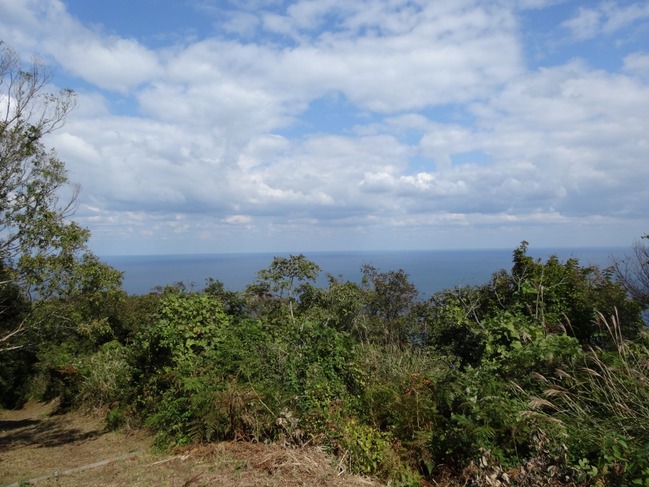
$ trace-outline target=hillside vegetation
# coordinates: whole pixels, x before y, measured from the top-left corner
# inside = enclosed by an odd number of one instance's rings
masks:
[[[490,281],[480,286],[449,289],[422,301],[404,271],[384,271],[365,265],[361,284],[329,277],[325,289],[314,286],[319,267],[301,255],[274,259],[243,292],[228,292],[219,281],[210,280],[200,292],[179,284],[144,295],[126,295],[115,280],[94,276],[93,285],[74,294],[37,300],[19,309],[25,331],[11,341],[14,349],[3,352],[2,399],[5,407],[15,407],[28,398],[60,400],[60,407],[104,410],[109,428],[146,427],[155,432],[158,448],[233,440],[299,446],[318,446],[337,456],[344,470],[375,477],[396,486],[451,478],[476,485],[593,485],[649,485],[649,337],[641,318],[642,307],[609,272],[552,257],[543,262],[528,255],[526,242],[514,251],[512,270],[495,272]]]

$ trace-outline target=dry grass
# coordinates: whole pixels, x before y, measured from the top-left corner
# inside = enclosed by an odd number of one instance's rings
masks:
[[[102,417],[75,413],[52,415],[53,405],[30,403],[21,411],[0,411],[0,487],[30,479],[51,476],[36,483],[43,486],[85,487],[89,486],[136,487],[153,486],[194,487],[224,485],[236,487],[259,486],[330,486],[335,487],[358,486],[380,486],[378,482],[340,472],[336,467],[333,458],[318,448],[287,449],[281,446],[230,442],[180,449],[169,454],[156,454],[151,451],[152,438],[143,432],[104,432]],[[99,462],[112,459],[116,460],[100,465],[93,465]]]

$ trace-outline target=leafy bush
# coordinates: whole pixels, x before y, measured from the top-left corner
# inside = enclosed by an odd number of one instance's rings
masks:
[[[254,349],[246,347],[259,331],[252,326],[248,327],[244,324],[235,328],[217,296],[204,293],[169,292],[160,302],[156,323],[151,327],[141,331],[135,343],[134,363],[137,368],[138,392],[138,405],[150,424],[161,433],[161,442],[189,443],[194,439],[224,438],[229,434],[226,426],[218,425],[219,409],[211,410],[212,406],[219,404],[218,395],[223,393],[223,384],[240,372],[239,367],[245,361],[256,363]],[[250,337],[240,333],[241,329],[251,330]],[[225,415],[232,416],[232,410]]]
[[[16,350],[1,352],[2,367],[0,365],[0,408],[6,408],[11,409],[20,407],[26,402],[29,389],[29,381],[36,359],[32,351]]]
[[[618,313],[622,320],[623,326],[621,331],[626,338],[633,338],[642,327],[639,305],[629,298],[620,283],[613,281],[611,274],[600,270],[597,266],[581,266],[574,257],[562,263],[556,256],[552,256],[544,263],[527,255],[527,242],[523,242],[514,252],[511,274],[500,272],[495,274],[487,289],[493,307],[499,307],[514,312],[520,312],[545,326],[551,331],[563,331],[564,325],[570,335],[576,337],[581,343],[595,345],[612,344],[596,324],[598,312],[607,315]]]

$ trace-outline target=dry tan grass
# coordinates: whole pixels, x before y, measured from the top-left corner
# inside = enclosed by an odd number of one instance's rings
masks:
[[[179,449],[170,453],[155,453],[151,452],[152,438],[143,432],[104,432],[102,417],[75,413],[52,415],[53,405],[30,403],[21,411],[0,411],[0,487],[26,480],[50,476],[37,482],[38,486],[77,487],[87,486],[136,487],[153,486],[194,487],[225,485],[234,487],[261,486],[330,486],[335,487],[358,486],[380,486],[378,482],[337,471],[333,458],[318,448],[287,449],[281,446],[231,442]],[[108,464],[96,465],[98,461],[111,460]]]

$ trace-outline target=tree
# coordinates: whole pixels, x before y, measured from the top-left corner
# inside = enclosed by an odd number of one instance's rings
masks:
[[[17,53],[0,40],[0,314],[13,317],[10,323],[0,319],[0,351],[13,347],[7,343],[25,330],[25,320],[16,318],[15,314],[23,299],[36,295],[42,300],[69,295],[72,289],[80,289],[81,275],[92,266],[102,265],[92,258],[86,246],[90,232],[69,219],[75,208],[78,187],[69,184],[65,166],[54,151],[46,148],[42,138],[60,128],[76,103],[75,93],[68,89],[52,91],[50,85],[51,73],[40,59],[34,58],[29,62],[24,62]],[[65,189],[72,195],[65,202],[60,199]]]
[[[75,107],[75,93],[66,88],[58,93],[48,91],[51,76],[40,60],[36,59],[26,65],[16,53],[0,42],[0,105],[2,112],[0,127],[0,258],[5,267],[12,267],[11,261],[24,255],[47,254],[54,248],[61,247],[75,232],[77,241],[87,239],[87,232],[79,232],[78,226],[65,221],[73,208],[76,192],[67,204],[59,204],[59,192],[68,182],[64,164],[57,157],[54,151],[48,151],[42,141],[43,137],[61,127],[67,115]]]
[[[363,288],[368,291],[367,309],[369,316],[377,320],[377,338],[385,343],[403,344],[414,338],[413,334],[413,317],[411,313],[415,306],[418,292],[414,284],[409,281],[409,276],[404,270],[381,272],[375,267],[369,264],[365,264],[361,267]]]
[[[267,292],[271,291],[277,294],[280,300],[286,299],[288,303],[290,319],[295,324],[294,308],[293,304],[294,300],[294,294],[297,282],[314,282],[317,278],[321,268],[316,264],[306,258],[302,253],[298,255],[290,255],[289,258],[279,257],[275,257],[268,268],[258,272],[260,282],[249,290],[254,290]]]
[[[545,326],[548,331],[560,332],[566,326],[568,334],[575,337],[584,344],[602,345],[601,340],[608,341],[607,334],[601,329],[598,319],[601,312],[607,318],[616,314],[621,322],[621,329],[625,338],[633,339],[641,328],[640,310],[638,304],[628,299],[621,284],[612,280],[610,272],[603,272],[596,265],[582,266],[577,259],[571,258],[562,263],[557,256],[551,256],[544,262],[527,255],[527,242],[523,242],[513,253],[513,264],[511,273],[501,272],[494,274],[491,281],[485,290],[486,301],[481,308],[486,311],[493,308],[500,308],[514,312],[520,312]]]

